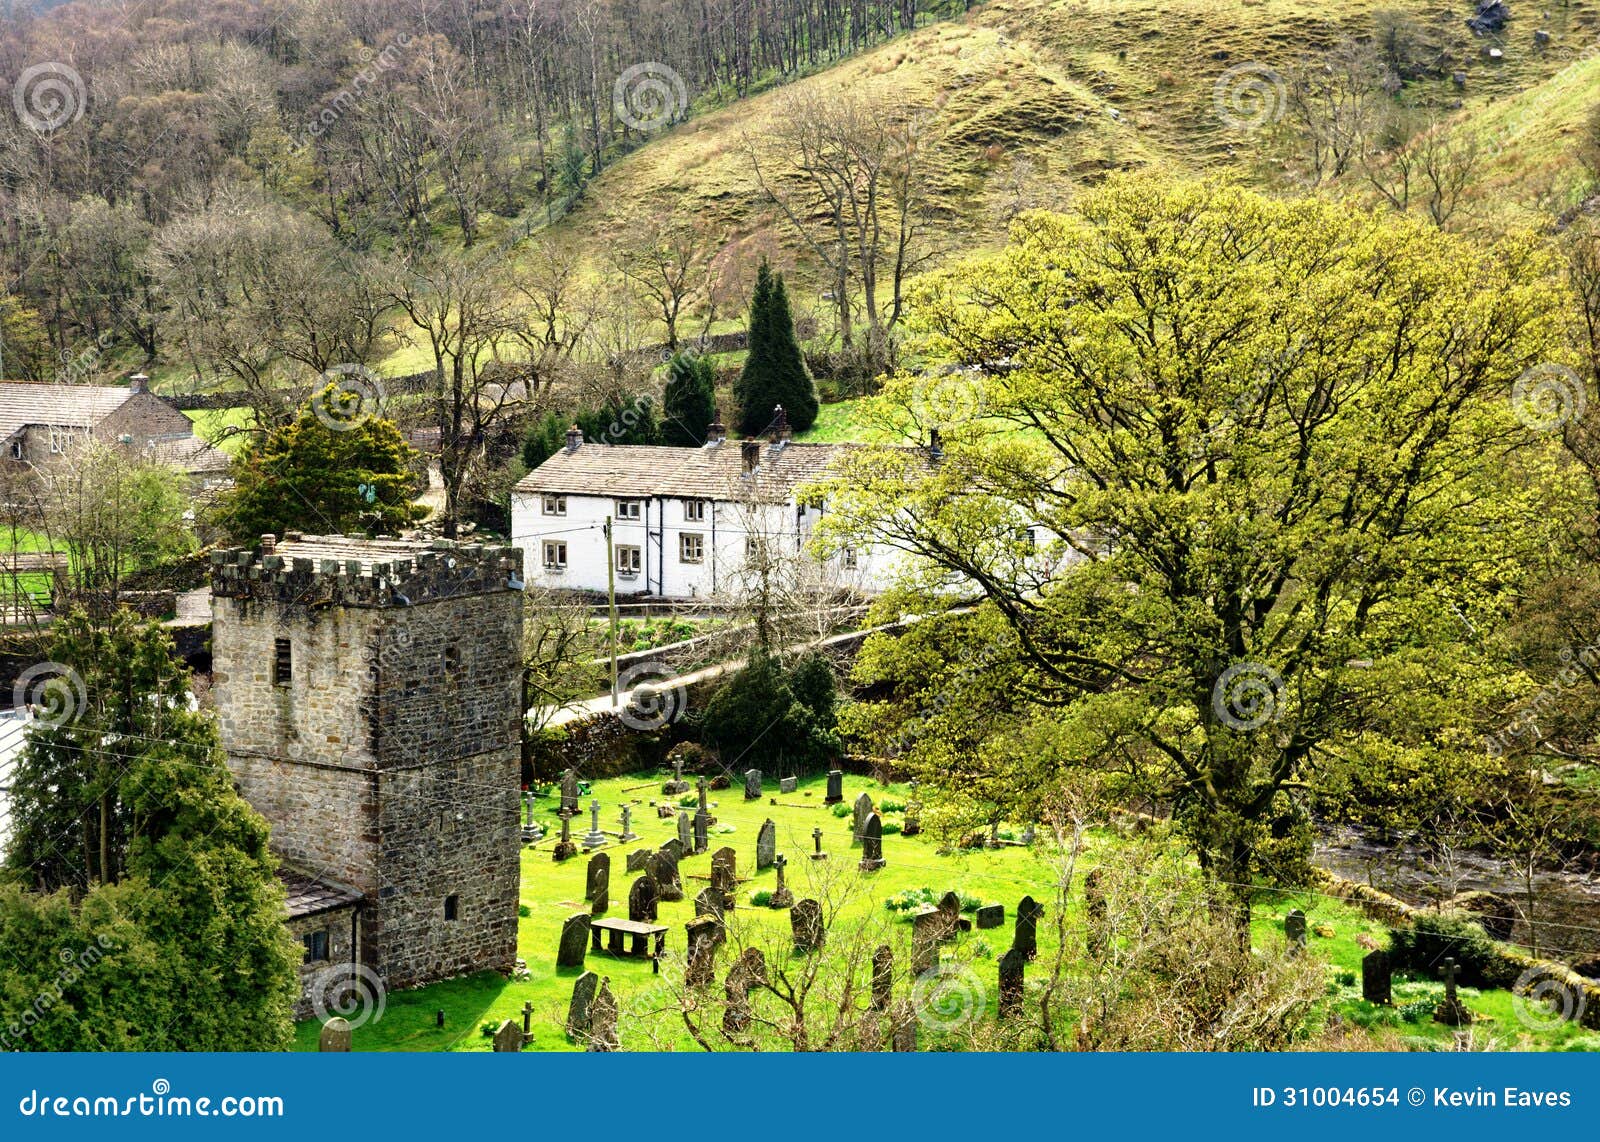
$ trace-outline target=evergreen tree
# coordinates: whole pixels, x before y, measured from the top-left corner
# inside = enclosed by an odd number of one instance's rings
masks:
[[[268,826],[234,790],[210,716],[191,709],[190,680],[163,627],[121,611],[97,626],[79,611],[58,620],[49,654],[60,673],[32,693],[41,708],[14,774],[11,840],[0,890],[0,986],[6,996],[47,996],[49,1001],[10,1015],[0,1047],[36,1050],[275,1050],[288,1046],[301,951],[284,926],[284,897],[268,847]]]
[[[522,457],[525,468],[531,472],[565,446],[565,434],[572,421],[560,412],[550,412],[531,429],[525,437],[522,446]]]
[[[655,409],[655,400],[647,395],[640,395],[625,401],[620,396],[612,399],[600,408],[577,414],[575,422],[583,433],[586,442],[613,445],[652,445],[660,442],[660,428]]]
[[[748,437],[762,433],[772,421],[774,406],[782,404],[792,430],[801,432],[813,425],[818,413],[818,400],[798,345],[783,278],[764,259],[758,271],[750,312],[747,359],[734,391],[740,406],[740,431]]]
[[[234,464],[235,487],[220,500],[220,523],[238,540],[249,540],[266,533],[280,534],[291,528],[341,534],[360,531],[370,534],[392,533],[425,517],[427,509],[412,503],[415,481],[411,467],[417,456],[393,423],[376,415],[344,422],[337,416],[319,416],[309,404],[290,424],[272,430]],[[332,384],[321,394],[324,410],[340,397]]]
[[[693,447],[704,444],[707,428],[715,413],[715,374],[707,358],[679,352],[670,359],[664,395],[664,420],[661,430],[661,443],[674,446]]]

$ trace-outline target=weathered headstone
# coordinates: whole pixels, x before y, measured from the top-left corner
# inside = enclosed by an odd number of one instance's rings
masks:
[[[659,887],[655,879],[648,872],[635,880],[630,890],[628,899],[629,921],[654,923],[657,918],[657,906],[659,898]]]
[[[665,841],[660,847],[660,851],[670,853],[672,859],[675,864],[681,861],[688,850],[678,837],[674,836]]]
[[[694,815],[693,824],[692,851],[697,854],[705,852],[709,847],[709,815],[706,809],[700,808]]]
[[[352,1037],[352,1027],[344,1017],[334,1016],[324,1024],[319,1035],[318,1051],[324,1053],[342,1053],[351,1051]]]
[[[825,934],[821,904],[816,900],[807,898],[797,902],[790,911],[792,935],[795,951],[805,954],[819,950],[825,945]]]
[[[1388,953],[1380,948],[1367,954],[1362,961],[1362,980],[1363,998],[1368,1002],[1380,1005],[1388,1005],[1392,1003],[1392,977]]]
[[[976,910],[975,919],[975,924],[978,929],[995,929],[1003,926],[1005,914],[1003,904],[989,904],[981,906]]]
[[[558,841],[552,851],[552,860],[557,861],[564,861],[576,855],[577,849],[571,838],[570,825],[570,816],[561,816],[561,833]]]
[[[1015,920],[1013,947],[1017,948],[1031,960],[1037,953],[1037,925],[1044,912],[1043,906],[1039,904],[1030,896],[1025,896],[1019,903]]]
[[[565,1025],[568,1035],[576,1039],[582,1039],[591,1032],[591,1008],[599,982],[599,976],[591,971],[584,971],[575,982]]]
[[[824,860],[828,858],[828,854],[822,849],[823,831],[820,826],[814,828],[812,835],[814,840],[814,851],[810,858],[815,861]]]
[[[776,884],[769,902],[769,908],[780,909],[790,907],[794,901],[793,895],[786,883],[786,857],[782,854],[778,854],[773,862],[776,873]]]
[[[591,904],[591,914],[595,916],[604,915],[609,909],[609,875],[597,885]]]
[[[891,1040],[893,1052],[915,1052],[917,1048],[918,1022],[914,1006],[908,1001],[903,1001],[895,1010],[892,1020]]]
[[[622,843],[639,839],[631,829],[631,806],[624,805],[621,810],[621,832],[618,838]]]
[[[893,969],[893,951],[889,944],[882,944],[876,949],[872,957],[871,998],[871,1009],[882,1012],[888,1010],[892,999]]]
[[[597,853],[591,856],[587,864],[586,877],[585,900],[594,900],[596,891],[604,881],[608,885],[610,872],[610,856],[606,853]]]
[[[1454,958],[1446,958],[1443,963],[1443,975],[1445,986],[1445,996],[1435,1009],[1433,1016],[1435,1022],[1455,1027],[1470,1025],[1473,1021],[1472,1014],[1458,997],[1456,980],[1457,964]]]
[[[1292,909],[1286,915],[1284,921],[1284,928],[1285,934],[1292,949],[1303,949],[1308,943],[1306,918],[1304,912],[1298,909]]]
[[[936,906],[944,921],[943,931],[940,936],[940,940],[949,940],[954,938],[958,932],[971,931],[972,923],[962,915],[962,905],[960,896],[953,890],[947,892],[941,897]]]
[[[844,798],[842,786],[843,773],[840,769],[828,770],[825,802],[826,806],[842,802]]]
[[[690,814],[684,809],[678,813],[677,822],[677,838],[681,845],[683,852],[698,851],[694,846],[694,837],[692,820]]]
[[[1099,960],[1103,955],[1107,946],[1108,929],[1107,924],[1107,901],[1104,885],[1105,874],[1103,868],[1097,867],[1086,874],[1084,888],[1086,935],[1086,945],[1089,956]]]
[[[714,980],[716,951],[725,940],[725,927],[714,915],[696,916],[686,923],[686,941],[687,953],[685,982],[688,987],[699,988],[708,986]]]
[[[774,820],[767,818],[758,832],[756,850],[756,869],[762,870],[772,866],[775,855],[775,836],[776,832]]]
[[[679,755],[671,758],[673,764],[674,772],[672,779],[665,783],[662,789],[663,794],[671,796],[687,792],[690,787],[684,780],[682,771],[683,765],[683,757]]]
[[[767,978],[765,959],[760,949],[751,947],[745,950],[730,969],[725,980],[725,1002],[722,1026],[723,1034],[732,1035],[740,1033],[748,1027],[751,1017],[748,995],[750,988],[757,983],[764,983]]]
[[[579,913],[571,916],[564,922],[559,944],[557,963],[558,968],[567,967],[583,967],[589,942],[591,919],[589,914]]]
[[[591,1052],[614,1052],[620,1048],[617,1026],[619,1011],[617,1002],[609,987],[609,978],[603,978],[590,1006],[591,1018],[591,1029],[587,1050]]]
[[[1025,968],[1029,958],[1014,946],[1001,957],[998,966],[999,1001],[999,1016],[1003,1019],[1014,1016],[1020,1011],[1023,999]]]
[[[798,784],[798,779],[795,777],[782,777],[780,780],[780,794],[792,794],[797,792]]]
[[[533,1003],[525,1000],[521,1010],[522,1017],[522,1043],[524,1047],[531,1046],[533,1042],[532,1027]]]
[[[664,845],[657,853],[653,854],[647,866],[647,870],[657,883],[659,900],[671,902],[683,900],[683,891],[678,863],[672,847]]]
[[[912,973],[918,976],[936,967],[939,961],[939,948],[946,926],[942,913],[937,909],[927,909],[913,916],[912,958]]]
[[[608,839],[599,826],[600,802],[594,799],[591,803],[591,828],[583,839],[584,851],[591,851],[606,844]]]
[[[626,872],[631,873],[643,871],[647,868],[648,862],[653,853],[649,848],[635,849],[626,855]]]
[[[712,859],[710,877],[712,888],[723,893],[727,899],[727,903],[731,908],[737,887],[736,864],[736,852],[730,847],[723,847],[713,854]]]
[[[763,775],[761,770],[752,768],[744,773],[744,796],[746,800],[757,800],[762,796],[763,784]]]
[[[882,832],[881,817],[875,812],[870,812],[865,821],[862,834],[862,858],[859,863],[859,869],[864,872],[872,872],[882,868],[886,863],[883,857]]]
[[[577,814],[579,810],[577,777],[575,771],[569,768],[563,774],[560,785],[560,804],[558,812],[562,817],[569,818]]]
[[[510,1019],[505,1019],[497,1028],[493,1037],[493,1052],[518,1052],[522,1049],[523,1041],[521,1029]]]
[[[696,895],[694,902],[697,917],[714,917],[720,921],[726,909],[726,898],[725,894],[712,887],[707,887]]]
[[[852,848],[860,845],[868,816],[873,810],[873,803],[869,794],[862,792],[855,801],[853,807],[851,842]]]

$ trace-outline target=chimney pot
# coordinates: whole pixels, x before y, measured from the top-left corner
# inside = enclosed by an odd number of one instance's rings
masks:
[[[760,454],[760,442],[755,440],[741,441],[741,455],[743,470],[746,475],[752,473],[759,464]]]
[[[726,429],[720,418],[720,411],[714,407],[711,421],[707,429],[707,444],[721,444],[726,437]]]
[[[140,394],[148,392],[149,377],[145,374],[141,372],[133,375],[129,378],[129,389],[131,393]]]
[[[264,556],[271,555],[275,553],[276,540],[275,535],[271,533],[260,535],[260,542],[261,554]]]
[[[569,452],[574,452],[583,444],[583,435],[578,425],[574,423],[569,428],[566,433],[566,450]]]

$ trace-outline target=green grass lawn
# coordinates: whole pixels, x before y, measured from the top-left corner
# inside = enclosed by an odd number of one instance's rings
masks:
[[[976,972],[991,1016],[997,1001],[996,964],[1011,942],[1017,902],[1026,894],[1050,905],[1055,874],[1044,846],[939,852],[932,836],[885,835],[886,868],[868,875],[858,872],[859,851],[849,846],[850,821],[823,805],[825,781],[803,779],[797,793],[762,799],[746,803],[738,786],[711,794],[719,824],[711,832],[711,849],[730,846],[738,853],[739,903],[732,917],[748,944],[782,945],[790,930],[789,912],[750,905],[751,894],[774,887],[774,870],[754,871],[756,833],[769,814],[777,825],[777,850],[788,855],[788,882],[797,899],[823,894],[842,901],[832,931],[866,928],[865,941],[892,945],[899,974],[909,962],[911,923],[883,907],[883,901],[905,890],[949,891],[1006,906],[1005,925],[964,935],[954,956]],[[382,1018],[355,1029],[356,1050],[490,1050],[486,1028],[519,1016],[524,1002],[533,1004],[534,1050],[574,1050],[562,1027],[577,970],[556,969],[555,955],[562,924],[572,913],[584,911],[585,855],[553,863],[549,843],[523,850],[519,954],[527,963],[528,978],[509,981],[492,972],[390,995]],[[1426,1049],[1449,1044],[1453,1032],[1403,1005],[1441,996],[1441,984],[1396,976],[1396,1008],[1379,1009],[1360,1000],[1360,962],[1369,944],[1386,942],[1386,928],[1339,900],[1316,894],[1270,897],[1257,907],[1253,941],[1260,947],[1282,939],[1283,916],[1295,906],[1307,913],[1311,954],[1328,963],[1328,996],[1313,1021],[1320,1026],[1332,1013],[1356,1030],[1371,1027],[1375,1045]],[[586,967],[608,978],[619,1003],[624,1048],[697,1050],[684,1029],[663,976],[653,976],[649,962],[590,952]],[[658,775],[633,775],[594,783],[593,794],[602,804],[602,827],[614,829],[620,802],[631,801],[637,842],[613,846],[609,917],[626,917],[631,875],[624,870],[627,850],[656,846],[676,834],[674,821],[658,819],[649,804],[660,798]],[[1460,993],[1479,1018],[1475,1041],[1504,1047],[1569,1049],[1595,1047],[1596,1036],[1568,1024],[1535,1035],[1521,1027],[1507,992],[1478,993],[1465,987]],[[685,900],[660,904],[669,960],[685,951],[685,922],[694,916],[693,898],[705,885],[711,858],[701,854],[681,862]],[[846,805],[865,789],[879,806],[906,800],[906,790],[850,775],[845,782]],[[1048,915],[1038,928],[1040,957],[1029,978],[1040,976],[1054,951],[1054,928]],[[315,1051],[319,1027],[314,1019],[297,1027],[296,1048]],[[1119,842],[1111,835],[1092,837],[1086,862],[1109,855]],[[822,827],[829,861],[811,862],[812,828]],[[550,798],[543,813],[552,838],[558,831]],[[718,960],[718,981],[734,960],[726,947]],[[885,824],[899,823],[902,814],[886,811]],[[446,1026],[436,1028],[436,1012],[443,1009]]]

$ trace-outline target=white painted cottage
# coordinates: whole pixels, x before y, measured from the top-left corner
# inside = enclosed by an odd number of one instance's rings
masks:
[[[608,589],[606,518],[612,519],[617,594],[677,600],[737,597],[751,590],[752,580],[779,567],[809,589],[871,594],[887,587],[900,553],[888,549],[848,550],[820,561],[807,548],[825,504],[801,502],[798,491],[823,475],[834,460],[853,445],[793,443],[780,413],[771,440],[728,441],[720,423],[711,425],[707,443],[697,448],[586,443],[576,427],[567,432],[567,445],[514,486],[511,504],[513,543],[522,548],[528,586],[604,592]]]

